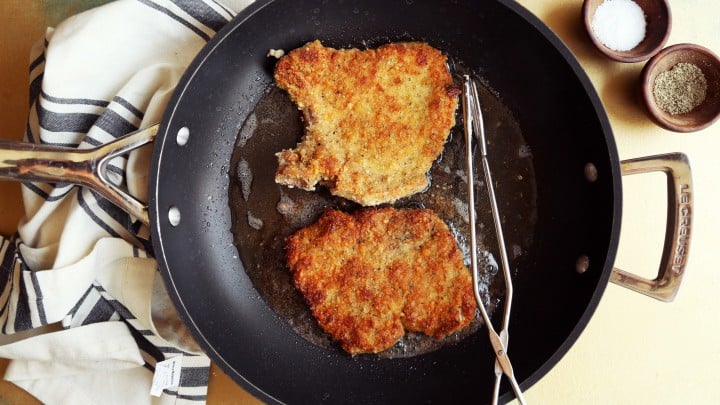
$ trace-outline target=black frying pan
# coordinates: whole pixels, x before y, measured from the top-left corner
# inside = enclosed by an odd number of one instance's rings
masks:
[[[525,389],[547,372],[568,349],[588,321],[608,281],[617,246],[621,204],[620,165],[608,121],[592,86],[568,50],[539,20],[513,2],[379,1],[346,2],[306,1],[261,1],[245,10],[204,49],[179,84],[155,146],[151,200],[155,251],[180,313],[213,359],[233,378],[263,400],[295,403],[340,402],[370,403],[435,402],[450,398],[490,398],[494,359],[484,333],[478,333],[455,344],[422,356],[393,360],[351,356],[311,344],[266,306],[248,277],[233,242],[231,213],[228,209],[229,166],[239,128],[272,83],[273,60],[266,56],[269,49],[290,50],[316,38],[336,47],[412,39],[426,41],[467,66],[478,71],[515,114],[533,154],[537,184],[538,218],[533,248],[517,272],[515,304],[511,327],[510,351],[518,380]],[[592,184],[584,178],[583,169],[589,161],[596,165],[599,179]],[[174,228],[167,219],[170,206],[178,207],[183,216],[180,225]],[[190,128],[190,142],[184,147],[177,146],[175,136],[182,127]],[[590,257],[590,268],[582,275],[575,271],[577,259],[583,255]]]
[[[155,253],[170,293],[183,320],[212,359],[243,387],[267,402],[411,403],[490,398],[494,358],[484,330],[424,355],[392,359],[370,356],[351,357],[342,351],[309,343],[266,304],[246,272],[241,258],[260,246],[240,242],[236,248],[229,198],[231,164],[240,128],[271,86],[274,60],[265,56],[270,48],[290,50],[316,38],[333,47],[372,46],[396,40],[424,40],[483,78],[513,114],[532,153],[537,193],[537,218],[529,251],[514,262],[516,287],[511,327],[510,352],[517,379],[525,390],[537,381],[563,356],[589,321],[611,276],[618,240],[621,212],[621,168],[609,123],[592,85],[566,47],[538,19],[512,1],[398,1],[258,0],[229,23],[200,53],[181,80],[170,103],[155,142],[150,188],[149,212]],[[674,251],[664,262],[684,266],[685,255]],[[597,171],[597,179],[589,182],[586,168],[590,162]],[[585,272],[575,271],[580,257],[590,259]],[[182,127],[190,131],[186,142],[177,143]],[[670,228],[681,229],[683,217],[681,213]],[[503,384],[504,401],[512,397]],[[84,177],[73,180],[86,184]]]

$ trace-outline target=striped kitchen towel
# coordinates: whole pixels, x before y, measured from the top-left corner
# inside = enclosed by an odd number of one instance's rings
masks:
[[[179,320],[168,297],[153,258],[147,227],[91,190],[68,184],[27,183],[22,186],[25,214],[14,237],[0,239],[0,330],[5,336],[0,341],[0,357],[12,359],[5,377],[46,403],[163,404],[205,402],[210,362],[197,346]],[[30,109],[25,136],[27,142],[76,148],[87,148],[100,145],[137,129],[159,122],[174,88],[187,65],[212,36],[250,0],[227,0],[227,6],[216,0],[118,0],[69,18],[55,29],[48,29],[44,40],[32,50],[30,69]],[[151,145],[112,160],[108,170],[111,181],[146,201]],[[159,397],[150,396],[152,378],[158,362],[180,357],[181,371],[177,387],[165,388]]]

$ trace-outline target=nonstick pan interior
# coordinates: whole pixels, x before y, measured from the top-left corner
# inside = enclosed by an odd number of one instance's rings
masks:
[[[254,3],[217,35],[188,69],[171,102],[155,145],[150,202],[155,253],[179,313],[208,354],[233,378],[263,400],[273,402],[439,402],[445,399],[490,398],[494,360],[483,330],[455,344],[420,356],[395,359],[350,355],[309,343],[268,307],[245,272],[238,250],[234,246],[228,195],[232,155],[240,128],[272,83],[273,59],[265,57],[269,49],[290,50],[316,38],[331,46],[374,45],[397,40],[423,40],[483,77],[512,111],[531,150],[537,186],[537,220],[531,249],[515,267],[516,297],[511,328],[510,353],[517,377],[525,390],[547,372],[572,344],[591,316],[607,283],[617,247],[620,207],[619,163],[607,119],[587,77],[562,43],[534,17],[512,1],[489,2],[379,1],[275,1]],[[584,169],[589,162],[597,168],[598,178],[593,183],[585,178]],[[586,255],[591,266],[583,274],[576,273],[576,261]],[[177,143],[177,132],[185,126],[191,134],[184,146]],[[180,211],[180,223],[171,225],[167,212],[173,207]]]

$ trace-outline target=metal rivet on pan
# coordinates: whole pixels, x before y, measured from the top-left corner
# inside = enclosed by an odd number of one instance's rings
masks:
[[[168,219],[171,225],[175,227],[175,226],[180,225],[179,224],[181,220],[181,215],[180,211],[177,207],[173,206],[172,205],[168,211]]]
[[[591,182],[595,182],[598,178],[598,174],[597,167],[592,163],[587,163],[584,168],[584,174],[587,181]]]
[[[178,132],[177,134],[176,141],[179,146],[185,146],[189,138],[190,133],[189,128],[185,127],[182,127]]]
[[[576,269],[577,273],[582,274],[588,270],[589,266],[589,257],[585,255],[582,255],[577,259],[576,264]]]

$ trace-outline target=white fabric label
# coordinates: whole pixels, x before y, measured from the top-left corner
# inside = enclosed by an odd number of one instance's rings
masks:
[[[179,386],[181,370],[182,354],[157,363],[155,369],[150,392],[152,396],[160,397],[164,389],[172,388],[176,388]]]

